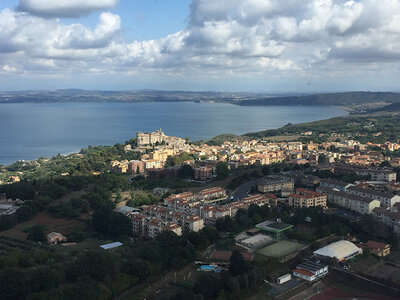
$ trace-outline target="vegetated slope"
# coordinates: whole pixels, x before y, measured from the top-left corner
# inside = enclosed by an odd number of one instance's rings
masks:
[[[277,105],[288,105],[286,106],[305,105],[309,106],[316,105],[327,105],[342,106],[379,102],[400,103],[400,93],[384,92],[346,92],[342,93],[316,94],[313,95],[299,96],[279,97],[249,100],[241,100],[236,102],[236,104],[250,106],[266,105],[270,106]]]
[[[392,103],[392,104],[384,106],[385,107],[376,108],[378,109],[369,110],[370,113],[383,112],[393,112],[400,111],[400,103]]]
[[[400,137],[400,127],[397,125],[400,124],[400,114],[387,113],[377,114],[353,115],[306,123],[296,124],[288,124],[280,128],[245,134],[244,136],[251,138],[266,138],[274,136],[300,134],[309,131],[313,132],[313,136],[329,136],[332,134],[344,135],[364,141],[374,141],[378,142],[391,141],[397,141]]]

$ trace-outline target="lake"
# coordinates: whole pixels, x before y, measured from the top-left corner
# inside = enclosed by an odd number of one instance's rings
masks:
[[[49,157],[59,153],[64,154],[81,151],[80,149],[89,145],[109,145],[128,140],[136,135],[137,131],[153,131],[160,128],[168,135],[183,137],[188,137],[192,140],[205,140],[224,133],[241,134],[281,127],[288,123],[300,123],[347,115],[345,111],[337,108],[326,106],[238,106],[229,104],[213,103],[169,102],[167,103],[46,103],[30,104],[26,103],[10,104],[0,104],[0,164],[9,164],[19,160],[32,160],[41,157]]]

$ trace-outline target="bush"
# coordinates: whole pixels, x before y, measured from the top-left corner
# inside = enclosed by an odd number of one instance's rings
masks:
[[[42,242],[46,241],[46,237],[44,229],[46,227],[43,225],[33,225],[29,230],[29,232],[27,238],[29,240],[37,241],[38,242]]]

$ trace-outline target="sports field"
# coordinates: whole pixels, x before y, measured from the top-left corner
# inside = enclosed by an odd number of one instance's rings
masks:
[[[259,254],[266,256],[279,258],[284,257],[290,254],[295,252],[300,249],[305,245],[300,243],[284,240],[282,240],[275,243],[260,249],[256,252]]]

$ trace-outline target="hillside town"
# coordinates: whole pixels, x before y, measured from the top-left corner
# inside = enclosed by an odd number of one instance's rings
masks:
[[[213,169],[218,161],[228,162],[229,168],[234,169],[242,166],[257,165],[267,165],[284,161],[297,165],[309,164],[320,169],[334,169],[338,172],[347,172],[370,176],[372,181],[396,181],[395,173],[390,170],[376,168],[387,161],[392,167],[400,166],[400,157],[384,156],[378,149],[382,150],[395,151],[400,149],[400,143],[364,144],[351,140],[325,142],[318,144],[311,142],[305,144],[301,142],[270,142],[258,140],[224,141],[221,146],[210,146],[206,144],[198,145],[177,137],[166,136],[161,130],[150,133],[137,132],[137,148],[132,148],[131,144],[125,147],[125,151],[138,151],[143,153],[139,161],[112,161],[110,167],[112,171],[118,173],[146,173],[146,176],[154,177],[158,171],[158,177],[173,177],[177,175],[173,168],[165,167],[168,156],[177,156],[182,153],[186,153],[192,156],[192,160],[187,160],[182,163],[192,165],[196,173],[196,179],[205,180],[212,178]]]
[[[400,147],[398,143],[364,144],[350,140],[338,139],[328,142],[279,142],[240,139],[222,142],[218,145],[192,142],[188,139],[167,136],[160,129],[150,133],[138,132],[136,138],[120,146],[126,157],[137,157],[133,160],[110,160],[104,172],[93,172],[90,176],[100,181],[91,190],[88,185],[89,196],[82,195],[70,208],[64,204],[57,204],[64,210],[58,211],[55,204],[50,205],[47,211],[62,216],[67,212],[72,219],[75,205],[83,205],[77,216],[92,218],[86,225],[110,237],[109,230],[119,231],[124,226],[125,241],[120,238],[113,242],[103,240],[100,248],[108,252],[114,252],[128,244],[157,243],[166,237],[178,237],[196,245],[197,260],[184,277],[195,271],[196,278],[205,273],[217,274],[231,270],[235,255],[247,265],[257,269],[261,263],[268,273],[262,282],[268,287],[260,293],[269,299],[290,299],[299,295],[315,295],[332,292],[331,282],[343,284],[347,280],[360,280],[355,283],[358,289],[366,282],[373,282],[370,288],[379,295],[395,295],[400,292],[400,257],[398,253],[400,232],[400,184],[397,180],[400,160],[394,154]],[[10,197],[6,191],[0,194],[0,217],[9,218],[26,214],[27,206],[41,198],[34,197],[35,201]],[[41,241],[51,247],[73,247],[81,245],[70,232],[51,226]],[[107,186],[110,199],[109,208],[101,208],[91,212],[86,208],[98,206],[99,199],[105,195],[97,192]],[[23,173],[21,181],[15,174],[3,186],[6,190],[16,184],[24,184]],[[61,173],[59,181],[75,179],[68,173]],[[110,185],[104,180],[110,178]],[[186,263],[193,263],[194,257]]]
[[[181,138],[166,136],[161,129],[151,133],[137,132],[137,147],[125,146],[125,151],[138,151],[142,153],[140,160],[126,161],[111,161],[110,172],[135,175],[143,174],[148,181],[163,178],[177,178],[182,165],[189,165],[194,171],[194,181],[199,182],[207,182],[215,178],[217,162],[226,162],[230,170],[253,165],[261,166],[284,162],[295,165],[308,165],[318,171],[329,171],[336,174],[352,174],[366,179],[350,183],[328,178],[320,178],[316,176],[305,176],[300,172],[289,172],[275,176],[267,176],[256,182],[254,193],[226,203],[228,192],[221,187],[205,189],[196,194],[190,192],[171,195],[165,199],[162,205],[142,207],[142,213],[128,212],[134,223],[134,235],[154,236],[153,232],[158,232],[169,229],[180,235],[184,231],[200,231],[205,224],[215,224],[216,219],[226,216],[233,217],[239,208],[248,208],[251,204],[275,206],[280,202],[295,208],[302,207],[320,207],[327,209],[331,205],[349,210],[362,215],[367,213],[392,228],[396,234],[400,235],[400,196],[396,194],[400,189],[396,172],[385,165],[398,166],[400,159],[382,155],[376,148],[392,151],[400,149],[400,144],[389,143],[363,145],[355,141],[331,142],[316,144],[312,142],[305,144],[301,142],[282,142],[276,143],[253,140],[249,141],[241,141],[223,142],[221,146],[195,145]],[[188,154],[190,158],[175,166],[167,166],[168,159],[183,153]],[[305,187],[295,189],[295,182]]]

